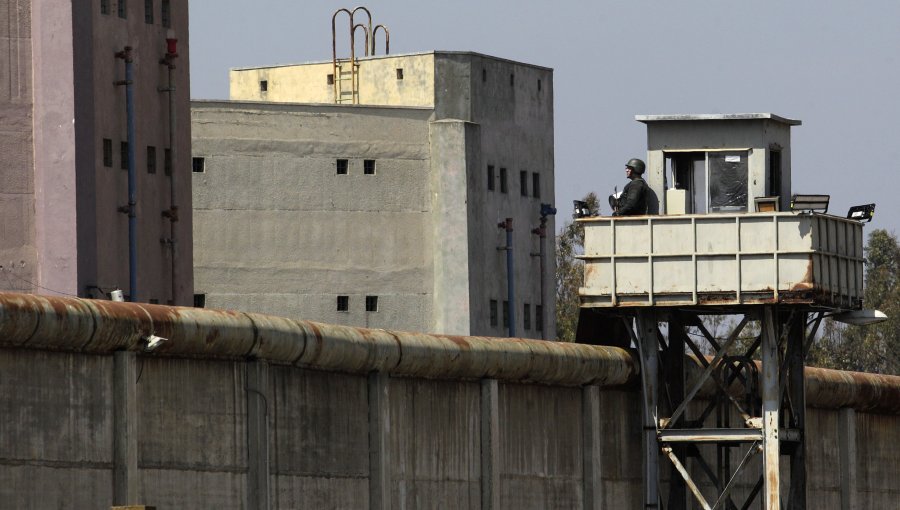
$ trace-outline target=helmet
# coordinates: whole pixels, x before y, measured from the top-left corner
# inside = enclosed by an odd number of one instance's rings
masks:
[[[641,160],[636,158],[632,158],[626,163],[626,167],[630,168],[635,173],[638,175],[642,175],[645,170],[645,163]]]

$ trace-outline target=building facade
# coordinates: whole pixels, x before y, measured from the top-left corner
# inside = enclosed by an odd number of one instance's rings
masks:
[[[195,278],[208,306],[276,314],[341,324],[443,333],[506,336],[512,319],[516,336],[555,338],[553,217],[547,219],[544,263],[545,287],[542,301],[540,237],[532,232],[540,223],[541,204],[554,202],[552,70],[473,53],[431,52],[358,59],[350,95],[338,88],[343,73],[330,62],[231,71],[231,101],[193,101]],[[512,217],[512,239],[514,298],[508,308],[506,230],[497,225]]]
[[[6,219],[0,239],[0,288],[5,290],[98,297],[117,287],[133,300],[189,304],[193,296],[189,165],[190,143],[187,3],[167,0],[113,0],[42,2],[7,0],[2,7],[0,67],[6,74],[0,85],[0,114],[3,118],[0,148],[6,162],[0,170],[0,213]],[[136,289],[129,288],[128,148],[124,52],[125,46],[131,47],[134,126]],[[166,39],[177,39],[176,47],[169,47]],[[168,63],[161,60],[172,50]]]

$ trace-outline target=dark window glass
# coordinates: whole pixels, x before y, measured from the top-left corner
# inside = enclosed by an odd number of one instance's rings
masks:
[[[500,192],[504,193],[508,193],[507,178],[507,169],[500,167]]]
[[[123,19],[127,18],[127,5],[126,0],[117,0],[117,11],[118,17],[123,18]]]
[[[103,165],[106,167],[112,167],[113,163],[112,146],[112,139],[103,139]]]
[[[364,175],[375,175],[376,171],[376,164],[375,160],[364,160]]]
[[[128,170],[129,157],[128,142],[120,142],[120,156],[121,160],[120,164],[120,168],[124,170]]]
[[[487,78],[487,73],[486,69],[482,69],[482,82],[486,82]]]
[[[110,5],[109,0],[100,0],[100,13],[106,15],[110,13]]]
[[[156,148],[152,146],[147,146],[147,172],[150,174],[156,174]]]
[[[166,176],[172,176],[172,160],[171,149],[167,148],[164,151],[164,172]]]
[[[268,84],[267,80],[261,80],[259,83],[261,92],[267,92],[268,88]]]
[[[345,312],[349,310],[349,296],[343,295],[341,296],[337,296],[337,300],[336,307],[337,311],[341,311]]]
[[[348,159],[336,159],[336,173],[339,175],[344,175],[348,174]]]
[[[535,318],[535,327],[536,331],[543,331],[543,309],[542,305],[536,305]]]
[[[770,150],[770,160],[767,196],[781,196],[781,179],[782,174],[781,167],[782,159],[780,150]]]
[[[540,190],[540,175],[536,172],[532,172],[532,196],[539,199],[541,195]]]
[[[542,90],[542,83],[540,79],[538,79],[537,82],[537,88],[539,92]]]
[[[199,308],[205,308],[206,304],[206,297],[207,297],[205,293],[193,294],[194,307]]]
[[[488,165],[487,170],[487,189],[490,191],[494,191],[495,187],[495,167],[492,165]]]
[[[196,173],[201,173],[205,172],[205,158],[201,157],[193,157],[192,160],[192,171]]]
[[[145,23],[150,24],[154,24],[154,11],[153,0],[144,0],[144,8]]]
[[[520,171],[520,195],[528,197],[528,172],[523,170],[524,171]]]
[[[709,212],[747,212],[749,170],[747,151],[722,152],[709,152],[707,157],[708,161],[709,189]]]
[[[170,0],[161,0],[161,25],[167,28],[171,28],[171,15]]]
[[[378,296],[366,296],[365,305],[367,312],[374,312],[378,311]]]
[[[509,328],[509,305],[508,301],[503,300],[502,319],[502,324],[504,328]]]
[[[396,71],[396,76],[397,80],[402,80],[404,79],[404,75],[403,70],[402,68],[397,68]]]
[[[498,300],[491,299],[489,303],[490,325],[492,327],[496,327],[498,324]]]
[[[510,86],[514,86],[514,74],[511,73],[510,76]]]
[[[334,75],[332,74],[328,74],[327,77],[327,84],[329,85],[333,85],[334,83]]]
[[[525,302],[523,310],[523,326],[526,331],[531,329],[531,314],[530,316],[531,309],[531,305]]]

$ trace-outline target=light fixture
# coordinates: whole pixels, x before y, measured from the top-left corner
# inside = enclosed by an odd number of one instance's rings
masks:
[[[875,208],[875,203],[871,204],[861,205],[851,207],[848,212],[847,217],[849,219],[853,219],[862,222],[870,222],[874,216]]]
[[[573,205],[574,209],[573,214],[573,218],[582,218],[590,216],[591,214],[586,202],[577,200],[573,200]]]
[[[861,326],[873,325],[887,320],[888,318],[886,314],[878,310],[868,309],[863,309],[839,313],[829,316],[834,320],[847,324]]]
[[[823,213],[827,213],[830,199],[830,195],[801,195],[797,194],[792,196],[790,206],[792,211],[820,211]]]

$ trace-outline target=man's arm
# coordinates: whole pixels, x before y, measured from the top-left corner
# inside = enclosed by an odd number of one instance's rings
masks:
[[[638,211],[637,207],[641,200],[644,193],[644,186],[636,185],[633,180],[624,189],[619,201],[618,215],[621,216],[627,215],[642,214],[644,211]]]

